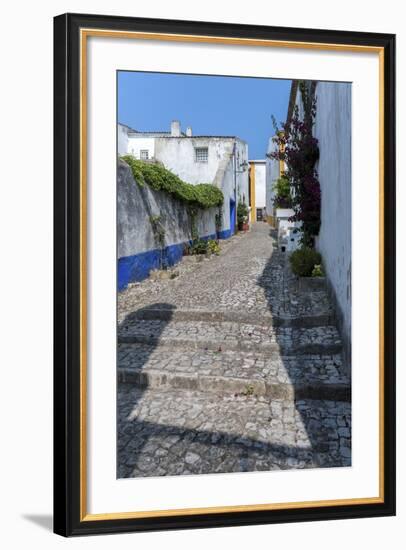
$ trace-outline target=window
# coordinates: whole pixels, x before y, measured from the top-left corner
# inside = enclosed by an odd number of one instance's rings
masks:
[[[148,160],[149,158],[149,151],[147,150],[140,150],[140,159],[143,160]]]
[[[208,148],[206,147],[202,147],[204,148],[195,148],[195,161],[198,162],[208,162]]]

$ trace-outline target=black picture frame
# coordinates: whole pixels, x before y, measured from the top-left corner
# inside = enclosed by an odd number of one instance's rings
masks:
[[[175,529],[184,529],[306,521],[386,516],[395,515],[395,35],[385,34],[214,23],[75,14],[64,14],[54,18],[54,533],[65,536]],[[80,32],[82,28],[191,35],[273,40],[301,43],[352,45],[382,48],[384,63],[384,126],[383,131],[384,145],[383,156],[384,202],[383,249],[384,265],[383,312],[384,328],[382,337],[384,346],[383,395],[384,460],[383,479],[384,488],[382,502],[283,509],[190,514],[165,517],[87,520],[81,516],[80,502],[81,442],[80,397],[81,393],[80,286],[80,127]]]

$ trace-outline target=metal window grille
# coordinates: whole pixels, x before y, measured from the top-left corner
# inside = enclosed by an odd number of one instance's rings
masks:
[[[195,161],[198,162],[208,162],[208,148],[206,147],[204,148],[195,148]]]

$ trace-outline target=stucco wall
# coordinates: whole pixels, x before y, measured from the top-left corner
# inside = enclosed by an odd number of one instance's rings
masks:
[[[222,225],[221,238],[228,238],[233,234],[233,230],[230,226],[230,198],[235,200],[235,188],[234,165],[233,158],[228,158],[225,168],[219,176],[221,180],[218,184],[222,191],[224,196],[224,202],[222,208]]]
[[[164,260],[168,265],[172,265],[181,259],[183,251],[183,245],[191,239],[191,221],[185,204],[173,199],[166,193],[152,190],[146,185],[141,187],[135,182],[131,170],[125,162],[119,160],[117,179],[117,236],[118,258],[118,283],[119,289],[125,288],[129,282],[142,280],[147,277],[151,269],[160,267],[161,252],[155,240],[150,220],[151,216],[160,216],[165,232],[165,243]],[[197,229],[200,237],[215,237],[216,232],[215,223],[215,216],[218,212],[218,208],[199,211],[197,217]]]
[[[255,163],[255,208],[264,208],[266,205],[266,167],[265,163]]]
[[[320,82],[316,85],[317,107],[314,129],[314,136],[319,140],[320,158],[316,166],[319,176],[321,191],[321,226],[316,245],[322,255],[331,289],[336,301],[338,319],[349,360],[351,337],[351,178],[351,84]]]
[[[222,162],[219,165],[214,182],[222,191],[224,196],[222,230],[220,234],[221,238],[227,238],[233,234],[236,229],[235,224],[232,228],[231,220],[230,201],[235,201],[235,210],[240,202],[244,202],[247,206],[249,203],[249,176],[248,153],[248,147],[242,140],[235,140],[235,150],[233,155],[225,155]],[[223,170],[223,162],[227,168]]]
[[[248,165],[248,145],[240,139],[218,137],[172,138],[156,138],[155,145],[155,158],[164,164],[164,166],[185,181],[192,184],[207,183],[213,184],[220,188],[224,195],[224,201],[222,213],[223,222],[220,237],[227,238],[234,232],[230,225],[230,199],[236,201],[236,207],[240,199],[248,204],[249,192]],[[208,162],[195,162],[195,151],[195,147],[208,147]]]
[[[236,168],[236,176],[237,198],[237,204],[240,200],[248,205],[249,203],[249,175],[248,152],[248,145],[244,142],[240,140],[236,140],[236,154],[235,158]]]
[[[230,219],[230,201],[235,201],[235,210],[239,201],[244,202],[248,205],[249,199],[248,145],[240,139],[233,137],[188,137],[140,136],[127,133],[127,128],[118,124],[118,155],[131,154],[139,159],[141,150],[149,150],[149,158],[154,158],[160,162],[168,169],[190,184],[209,183],[217,186],[223,191],[224,201],[222,212],[222,225],[219,238],[228,238],[234,231]],[[203,148],[208,147],[208,162],[195,162],[195,148]]]
[[[121,124],[117,124],[117,139],[118,155],[124,155],[128,153],[128,131],[127,127]]]
[[[157,138],[155,145],[155,155],[156,159],[163,163],[165,167],[177,175],[183,180],[191,184],[206,183],[212,183],[215,177],[219,163],[223,159],[226,154],[232,154],[233,140],[223,140],[211,138],[186,138],[182,137],[176,138],[172,137],[170,138]],[[208,162],[195,162],[195,148],[208,147]]]
[[[236,144],[236,155],[238,163],[247,162],[247,145],[239,139],[218,137],[206,137],[187,138],[183,137],[175,138],[162,138],[157,137],[155,141],[155,158],[164,164],[164,166],[185,181],[192,184],[205,183],[213,183],[217,185],[221,184],[221,178],[218,174],[226,169],[230,158],[232,157],[234,149],[234,144]],[[208,150],[208,162],[195,162],[195,148],[205,148],[206,146]],[[246,170],[245,175],[237,174],[237,178],[240,183],[241,192],[248,193],[248,173]]]
[[[129,135],[128,140],[128,153],[134,156],[135,158],[140,159],[140,150],[148,150],[148,158],[150,159],[154,158],[155,152],[155,139],[152,137],[140,137]]]

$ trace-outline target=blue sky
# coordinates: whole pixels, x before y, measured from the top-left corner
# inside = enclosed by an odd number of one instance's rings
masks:
[[[275,116],[278,122],[286,119],[291,80],[272,79],[153,73],[119,71],[118,76],[118,121],[135,129],[145,131],[169,130],[171,120],[175,119],[180,120],[183,132],[187,126],[191,126],[195,135],[235,135],[248,142],[250,159],[261,159],[265,157],[268,140],[273,133],[271,114]]]

